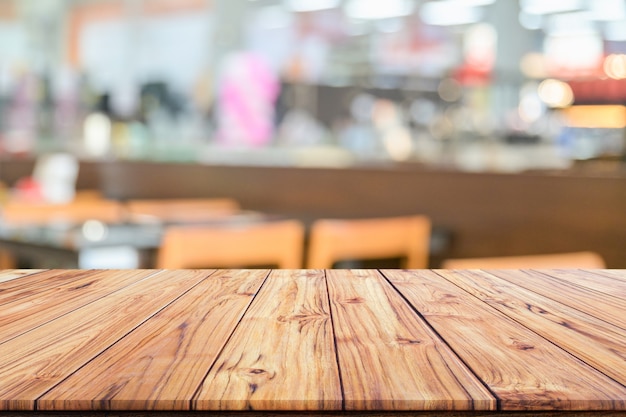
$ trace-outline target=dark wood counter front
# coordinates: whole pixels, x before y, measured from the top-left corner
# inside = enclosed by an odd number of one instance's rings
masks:
[[[592,250],[602,255],[609,268],[626,268],[626,215],[626,175],[595,175],[570,171],[523,173],[476,173],[394,166],[358,166],[346,168],[312,168],[257,166],[198,165],[113,162],[101,165],[100,177],[106,193],[113,198],[149,197],[222,196],[235,198],[247,209],[296,217],[306,222],[323,217],[351,218],[417,214],[423,214],[432,218],[437,234],[433,242],[431,267],[439,267],[441,259],[536,254]]]
[[[253,415],[413,415],[474,416],[516,415],[567,416],[626,415],[626,271],[606,270],[170,270],[7,270],[0,272],[0,410],[9,415],[139,415],[159,411],[168,414]]]

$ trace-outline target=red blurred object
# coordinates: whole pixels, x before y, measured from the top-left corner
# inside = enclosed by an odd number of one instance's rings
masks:
[[[465,62],[454,71],[453,75],[454,79],[462,85],[471,86],[481,86],[488,85],[492,80],[492,73],[491,68],[484,66],[478,66]]]
[[[16,183],[14,187],[14,197],[22,201],[37,202],[43,202],[44,198],[42,190],[41,185],[30,176],[19,179]]]

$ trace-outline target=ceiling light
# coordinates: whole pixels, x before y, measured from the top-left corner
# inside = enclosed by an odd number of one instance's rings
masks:
[[[578,11],[580,12],[562,13],[556,14],[549,16],[546,29],[547,33],[554,36],[592,34],[597,33],[596,23],[592,20],[591,15],[588,11]]]
[[[473,7],[480,6],[485,6],[493,4],[496,0],[460,0],[462,3],[468,6],[475,6]]]
[[[565,69],[581,72],[595,70],[603,57],[603,42],[601,37],[596,34],[583,34],[585,35],[561,36],[548,36],[544,41],[544,54],[546,61],[548,72],[557,71],[561,71]]]
[[[557,13],[582,9],[584,5],[582,0],[520,0],[520,4],[522,11],[532,14],[540,14]]]
[[[481,20],[483,16],[483,11],[481,8],[464,5],[464,2],[459,0],[441,0],[441,1],[425,3],[420,10],[420,16],[423,22],[430,25],[439,25],[443,26],[468,24],[477,22]]]
[[[409,0],[349,0],[345,6],[345,12],[350,18],[357,19],[365,19],[369,20],[390,18],[410,15],[413,11],[413,1]]]
[[[334,8],[339,6],[340,0],[286,0],[285,3],[288,8],[292,11],[297,12],[303,12],[316,11],[330,9]]]

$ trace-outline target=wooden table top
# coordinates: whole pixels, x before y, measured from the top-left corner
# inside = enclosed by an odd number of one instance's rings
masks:
[[[86,413],[165,411],[172,413],[212,411],[219,416],[234,411],[258,412],[309,411],[308,415],[334,415],[366,412],[423,415],[496,415],[519,410],[519,416],[575,411],[575,415],[626,415],[626,270],[160,270],[0,270],[0,409],[29,415],[73,411]]]

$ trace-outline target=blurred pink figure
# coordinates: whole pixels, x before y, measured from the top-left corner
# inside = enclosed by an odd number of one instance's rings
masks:
[[[225,61],[222,68],[219,86],[218,107],[218,124],[219,128],[217,136],[219,142],[225,145],[234,146],[251,146],[258,147],[268,144],[272,139],[274,132],[274,104],[280,90],[280,86],[277,77],[266,62],[258,55],[248,52],[240,52],[230,55]]]

